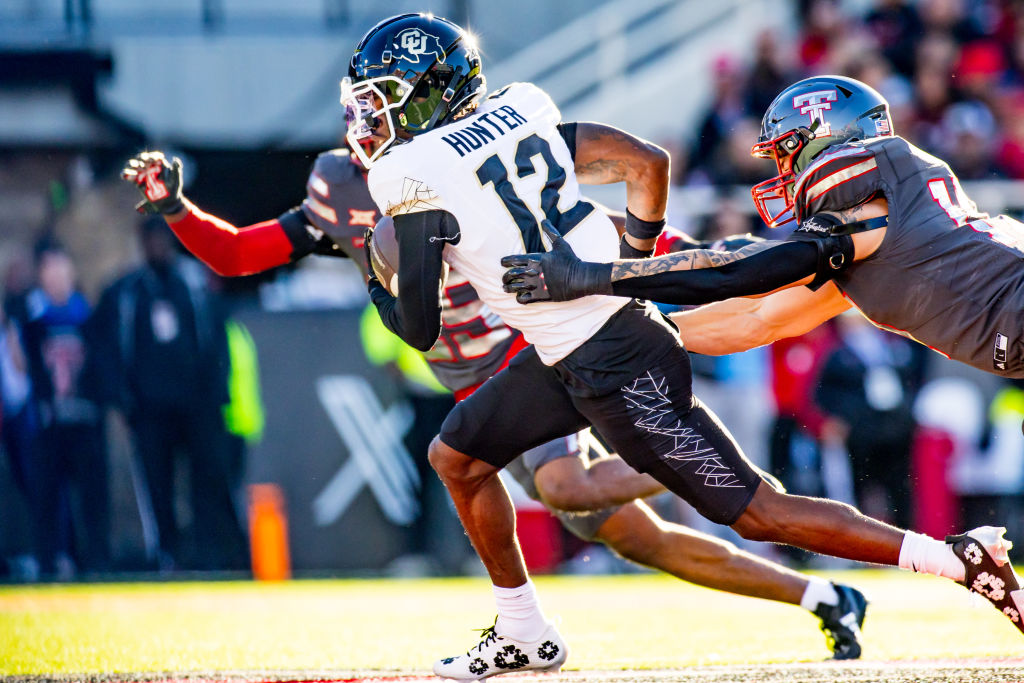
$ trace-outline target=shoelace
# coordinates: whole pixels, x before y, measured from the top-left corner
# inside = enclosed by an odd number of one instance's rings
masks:
[[[480,632],[481,640],[476,647],[478,652],[482,652],[483,648],[488,645],[497,640],[498,636],[495,629],[497,619],[496,617],[495,623],[488,627],[480,629],[472,629]],[[470,651],[467,651],[467,655],[470,655]]]

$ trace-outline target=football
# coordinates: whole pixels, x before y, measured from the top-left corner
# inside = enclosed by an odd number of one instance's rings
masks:
[[[370,259],[373,272],[377,278],[392,296],[398,296],[398,248],[393,219],[389,216],[383,216],[377,223],[371,234],[369,248]]]
[[[384,216],[377,223],[370,235],[369,250],[371,266],[376,277],[391,295],[397,297],[399,289],[398,275],[399,253],[393,219],[388,216]],[[441,284],[442,288],[447,281],[450,266],[445,262],[442,266]]]

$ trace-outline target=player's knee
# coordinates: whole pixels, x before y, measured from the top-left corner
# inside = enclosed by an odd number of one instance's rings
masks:
[[[444,443],[439,437],[435,437],[430,444],[428,451],[428,460],[435,471],[447,487],[470,484],[474,482],[478,482],[494,475],[497,471],[493,466],[458,451]]]
[[[647,566],[658,566],[658,560],[668,549],[670,540],[668,528],[643,505],[635,503],[621,507],[605,521],[597,531],[595,539],[605,544],[617,554],[625,559]]]
[[[428,460],[432,467],[442,480],[458,476],[463,464],[462,459],[458,457],[459,453],[442,442],[439,437],[435,436],[428,448]]]
[[[766,486],[762,486],[739,518],[731,526],[743,539],[754,541],[779,541],[784,535],[785,530],[782,523],[782,516],[772,511],[777,496],[786,495],[777,492]]]
[[[538,492],[544,502],[557,510],[572,511],[575,500],[571,487],[566,485],[565,481],[561,479],[535,477],[534,482],[537,487]]]
[[[560,474],[556,477],[548,476],[535,476],[534,483],[543,501],[550,506],[558,510],[573,512],[583,512],[605,507],[602,500],[597,500],[592,487],[585,476],[564,476]]]

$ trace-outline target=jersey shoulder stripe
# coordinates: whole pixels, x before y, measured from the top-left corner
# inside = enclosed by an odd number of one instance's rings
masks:
[[[801,221],[810,216],[825,210],[841,210],[865,201],[875,192],[878,175],[878,167],[873,151],[858,145],[841,148],[816,160],[798,177],[794,190],[794,200],[796,219]]]
[[[333,225],[338,225],[338,220],[337,212],[329,206],[325,204],[315,197],[313,192],[310,192],[303,203],[303,207],[322,219]]]
[[[806,202],[810,203],[825,193],[840,185],[878,168],[875,159],[871,158],[861,161],[856,161],[836,170],[830,172],[805,190]]]

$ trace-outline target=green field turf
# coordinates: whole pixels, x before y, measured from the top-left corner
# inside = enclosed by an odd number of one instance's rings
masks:
[[[484,579],[438,579],[430,580],[326,580],[263,584],[249,582],[79,585],[0,588],[0,675],[139,672],[373,670],[428,672],[433,659],[466,650],[476,639],[472,628],[489,626],[495,614],[489,585]],[[538,588],[548,614],[561,619],[561,629],[571,647],[568,670],[673,669],[702,665],[816,662],[828,655],[815,619],[798,607],[738,597],[694,587],[664,576],[644,574],[606,577],[538,577]],[[864,660],[894,660],[1020,657],[1024,647],[1020,633],[986,603],[974,602],[965,590],[948,581],[893,571],[839,572],[841,580],[861,586],[872,600],[865,626]]]

